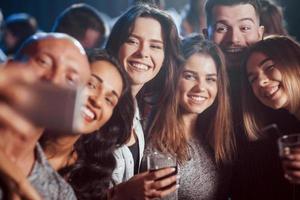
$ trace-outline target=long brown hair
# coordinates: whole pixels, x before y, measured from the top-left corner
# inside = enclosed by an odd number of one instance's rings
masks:
[[[242,94],[242,102],[244,125],[247,135],[251,139],[256,139],[260,137],[260,129],[266,125],[263,115],[266,109],[264,105],[256,98],[253,92],[247,76],[247,70],[246,66],[247,62],[250,57],[254,52],[258,52],[262,53],[272,60],[275,64],[277,69],[281,72],[282,76],[282,87],[286,90],[288,97],[290,107],[289,111],[293,114],[300,109],[300,45],[296,41],[291,38],[287,36],[280,36],[272,35],[267,37],[250,48],[245,58],[246,58],[243,64]]]
[[[228,84],[227,75],[224,64],[225,60],[223,54],[217,45],[196,35],[185,39],[182,44],[182,51],[183,55],[186,59],[195,54],[203,54],[211,57],[216,64],[218,77],[217,80],[218,94],[212,106],[207,109],[206,119],[202,119],[203,115],[199,114],[197,122],[197,127],[201,126],[201,127],[205,126],[206,128],[199,130],[200,135],[204,136],[214,151],[215,159],[217,163],[230,161],[233,157],[233,153],[235,148],[235,141],[232,127],[231,112],[228,93]],[[188,141],[184,132],[184,125],[180,108],[178,101],[178,95],[179,80],[183,67],[182,65],[180,70],[176,76],[176,90],[177,92],[172,95],[172,100],[157,113],[150,129],[150,142],[152,146],[160,151],[176,155],[178,162],[182,164],[189,159],[189,148]],[[207,120],[208,124],[200,123]]]

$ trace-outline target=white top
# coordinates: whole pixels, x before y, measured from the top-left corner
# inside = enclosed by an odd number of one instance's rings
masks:
[[[127,145],[124,145],[115,150],[114,155],[117,163],[112,175],[112,177],[116,184],[129,180],[133,175],[134,177],[134,163],[133,156],[130,150]],[[136,134],[138,139],[139,153],[139,167],[142,159],[145,146],[144,132],[143,132],[139,110],[136,100],[135,101],[135,115],[133,121],[133,128]]]

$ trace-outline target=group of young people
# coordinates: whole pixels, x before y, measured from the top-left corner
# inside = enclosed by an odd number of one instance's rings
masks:
[[[283,169],[276,148],[276,135],[267,135],[262,129],[273,122],[285,133],[299,131],[300,109],[299,101],[300,45],[289,36],[275,35],[264,37],[264,28],[260,23],[260,5],[258,0],[208,0],[205,5],[207,28],[203,30],[204,35],[192,35],[180,40],[175,24],[168,14],[150,5],[140,4],[133,6],[118,19],[110,33],[105,50],[93,49],[86,52],[78,41],[64,33],[44,33],[36,34],[24,43],[13,60],[7,62],[0,72],[0,93],[3,99],[0,104],[0,126],[2,135],[0,153],[0,199],[18,198],[31,199],[153,199],[158,198],[171,199],[175,196],[180,199],[291,199],[300,181],[300,157],[297,151],[288,152],[283,159]],[[85,99],[80,105],[80,123],[76,134],[52,130],[37,125],[20,115],[13,107],[23,89],[22,85],[35,85],[45,81],[59,87],[80,88],[80,95]],[[176,157],[178,167],[176,176],[173,167],[152,171],[142,168],[146,156],[155,150]]]

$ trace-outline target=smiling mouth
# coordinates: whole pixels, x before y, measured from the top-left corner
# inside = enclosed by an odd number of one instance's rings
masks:
[[[205,97],[197,95],[187,95],[190,100],[194,103],[196,104],[200,104],[204,102],[207,98],[208,97]]]
[[[277,92],[280,88],[280,86],[278,85],[270,87],[264,91],[263,95],[267,98],[272,98]]]
[[[128,61],[130,68],[131,68],[135,70],[136,71],[148,71],[150,68],[151,67],[147,65],[142,63],[130,61],[129,63]]]
[[[82,106],[81,110],[80,114],[81,112],[81,115],[86,121],[91,122],[96,119],[96,114],[91,109],[86,106]]]

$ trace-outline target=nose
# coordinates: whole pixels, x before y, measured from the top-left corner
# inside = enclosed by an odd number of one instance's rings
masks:
[[[89,94],[88,100],[91,105],[92,106],[99,109],[99,107],[100,109],[104,100],[105,102],[103,90],[99,91],[98,91],[90,95]]]
[[[258,85],[262,87],[266,86],[268,84],[269,80],[267,76],[263,75],[262,74],[259,78],[258,76]]]
[[[149,45],[145,42],[143,43],[141,43],[138,51],[139,55],[144,58],[149,58],[150,51],[149,49]]]
[[[200,80],[198,80],[195,84],[193,88],[193,91],[196,92],[204,92],[205,90],[205,85],[204,81]]]
[[[237,44],[237,45],[241,43],[241,33],[239,29],[237,28],[231,28],[233,29],[229,30],[227,34],[228,34],[228,40],[229,40],[231,44]]]

